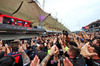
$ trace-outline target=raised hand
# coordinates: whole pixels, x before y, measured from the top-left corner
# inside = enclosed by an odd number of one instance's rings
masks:
[[[20,54],[21,53],[25,51],[23,49],[21,45],[18,50]]]
[[[53,43],[56,43],[57,39],[56,37],[53,41]]]
[[[49,54],[52,55],[58,52],[57,47],[56,45],[55,45],[51,47],[50,52]]]
[[[31,46],[35,45],[36,44],[32,41],[35,39],[31,39]]]
[[[89,58],[89,56],[98,55],[95,53],[90,53],[88,50],[89,46],[90,48],[89,42],[85,44],[81,49],[80,55],[81,54],[85,57]]]
[[[40,61],[38,57],[37,58],[37,54],[32,61],[30,65],[31,66],[39,66]]]
[[[58,50],[59,49],[55,46],[57,45],[55,45],[51,47],[50,52],[42,61],[40,65],[41,66],[46,66],[47,63],[53,54],[57,54]]]
[[[59,43],[62,44],[63,44],[62,40],[60,39],[59,38]]]
[[[5,44],[5,47],[8,48],[8,44]]]

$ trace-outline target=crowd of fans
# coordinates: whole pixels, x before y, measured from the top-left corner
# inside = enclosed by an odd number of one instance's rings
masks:
[[[4,44],[4,46],[2,40],[0,40],[0,66],[100,66],[100,32],[88,33],[82,32],[75,34],[76,33],[68,34],[67,31],[63,31],[62,34],[57,34],[48,36],[36,37],[32,37],[30,41],[26,40],[22,40],[16,39],[8,44]]]

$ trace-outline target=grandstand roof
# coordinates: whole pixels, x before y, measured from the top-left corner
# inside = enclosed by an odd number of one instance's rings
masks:
[[[42,20],[43,22],[43,24],[42,25],[46,27],[56,28],[57,29],[61,31],[64,29],[68,31],[69,32],[71,31],[67,29],[67,28],[57,21],[57,19],[54,19],[50,14],[45,12],[39,7],[35,1],[31,0],[7,0],[9,1],[5,0],[0,0],[0,13],[2,13],[13,16],[14,17],[20,18],[26,20],[31,21],[33,24],[33,26],[37,26],[37,25],[41,24]]]

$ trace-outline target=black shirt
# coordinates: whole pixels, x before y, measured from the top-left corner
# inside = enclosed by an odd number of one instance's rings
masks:
[[[86,62],[87,66],[100,66],[100,59],[91,59],[93,58],[87,59],[86,57]]]

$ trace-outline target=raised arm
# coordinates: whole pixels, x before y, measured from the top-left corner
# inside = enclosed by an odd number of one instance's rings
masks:
[[[59,51],[58,48],[55,49],[58,51],[58,52],[55,53],[53,58],[54,62],[57,62],[58,60],[58,56]]]
[[[5,48],[7,49],[7,54],[11,52],[10,51],[7,44],[5,44]]]
[[[80,47],[80,45],[77,39],[76,38],[76,34],[73,34],[74,43],[75,41],[78,46],[79,49]]]
[[[33,38],[31,41],[31,45],[32,49],[37,56],[38,54],[38,52],[35,46],[35,43],[33,42]]]
[[[65,47],[64,49],[64,45],[61,39],[59,37],[59,42],[61,46],[64,53],[66,52]]]
[[[46,66],[47,63],[51,57],[54,53],[58,52],[56,45],[55,45],[51,47],[50,52],[42,61],[40,65],[41,66]]]
[[[23,63],[23,64],[27,64],[30,63],[30,60],[28,56],[22,48],[21,45],[18,50],[19,52],[20,54],[21,52]]]

